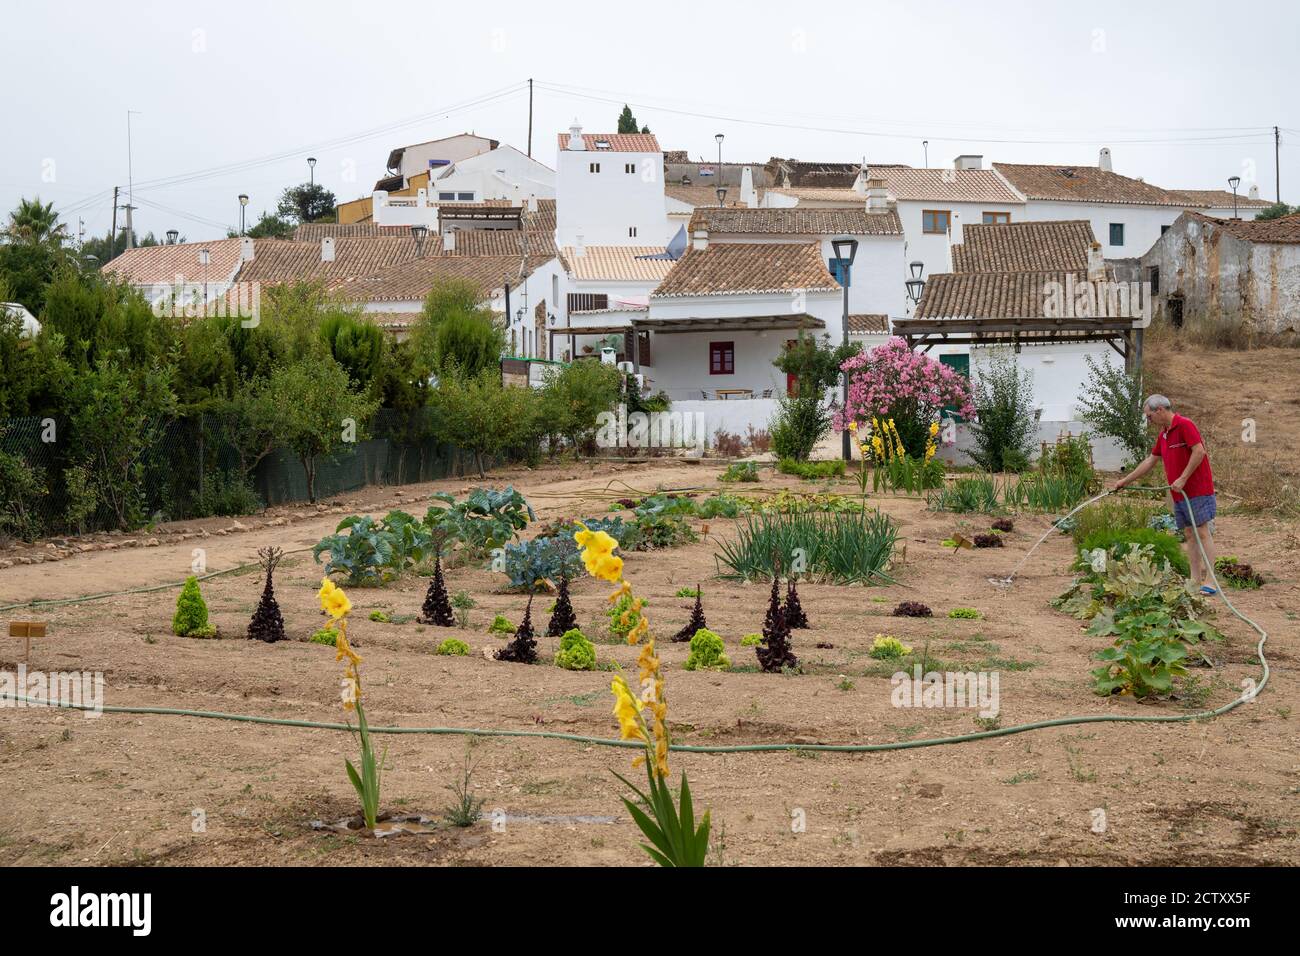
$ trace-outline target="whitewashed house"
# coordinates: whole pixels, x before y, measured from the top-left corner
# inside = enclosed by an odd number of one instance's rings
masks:
[[[1087,361],[1124,364],[1130,354],[1136,333],[1145,323],[1138,301],[1125,300],[1126,308],[1098,304],[1117,276],[1107,262],[1087,220],[1055,222],[1027,222],[965,227],[961,244],[952,246],[953,272],[930,275],[913,318],[894,323],[894,330],[911,344],[977,381],[994,348],[1012,350],[1020,367],[1030,372],[1038,422],[1037,440],[1052,442],[1065,431],[1077,435],[1086,430],[1078,417],[1078,402],[1088,382]],[[1094,459],[1099,468],[1119,468],[1124,454],[1110,439],[1093,439]],[[967,424],[959,424],[953,459],[964,463],[971,441]],[[1063,298],[1070,297],[1071,305],[1062,309]]]

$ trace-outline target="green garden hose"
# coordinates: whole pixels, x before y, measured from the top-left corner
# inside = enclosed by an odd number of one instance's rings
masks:
[[[673,744],[669,748],[676,752],[709,754],[793,751],[859,753],[901,750],[974,741],[1048,728],[1093,723],[1182,723],[1218,717],[1254,700],[1267,684],[1271,672],[1263,651],[1268,635],[1260,626],[1240,612],[1225,595],[1198,535],[1193,534],[1219,595],[1232,613],[1261,635],[1256,650],[1264,674],[1259,684],[1232,701],[1213,710],[1181,715],[1085,715],[1038,721],[962,735],[876,744],[817,744],[793,743],[725,745],[704,746]],[[180,716],[320,730],[353,731],[355,727],[346,723],[319,722],[174,708],[76,705],[64,702],[50,703],[18,694],[3,694],[0,698],[35,705],[77,710],[138,715]],[[560,740],[589,745],[640,749],[642,742],[544,731],[442,727],[372,727],[368,728],[371,733],[531,738]],[[1107,492],[1076,507],[1064,517],[1069,517],[1112,492]],[[1135,488],[1140,491],[1171,490],[1166,488]]]

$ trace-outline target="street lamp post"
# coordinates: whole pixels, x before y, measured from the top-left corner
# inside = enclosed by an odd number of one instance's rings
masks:
[[[308,157],[307,161],[310,169],[310,182],[313,187],[314,185],[314,169],[317,162],[316,157]]]
[[[1233,191],[1234,203],[1234,219],[1239,218],[1238,211],[1237,190],[1241,181],[1240,177],[1234,175],[1227,180]]]
[[[240,235],[243,236],[246,234],[245,224],[246,225],[245,215],[246,209],[249,199],[248,195],[240,193],[238,197],[240,205]]]
[[[839,278],[843,289],[842,345],[848,346],[849,341],[849,295],[851,268],[858,246],[858,240],[850,238],[832,239],[832,244],[838,265]],[[847,372],[842,372],[843,378],[842,396],[843,400],[842,456],[845,462],[851,461],[851,443],[848,422],[849,377]]]
[[[715,191],[718,199],[719,207],[725,207],[725,197],[727,193],[726,187],[718,186]]]
[[[714,136],[718,147],[718,163],[716,172],[718,185],[722,185],[722,145],[724,138],[724,134],[718,133]]]

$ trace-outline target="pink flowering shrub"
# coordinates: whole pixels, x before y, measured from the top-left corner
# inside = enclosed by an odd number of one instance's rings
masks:
[[[848,414],[838,413],[834,421],[835,428],[842,430],[850,422],[857,422],[861,428],[873,419],[893,419],[909,456],[923,457],[931,423],[937,422],[943,407],[953,407],[968,419],[974,417],[970,386],[966,377],[925,354],[911,350],[902,338],[893,337],[887,343],[846,360],[841,367],[849,377]]]

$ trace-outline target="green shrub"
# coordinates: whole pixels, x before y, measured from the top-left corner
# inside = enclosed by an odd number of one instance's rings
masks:
[[[37,508],[40,499],[47,491],[41,474],[17,455],[0,452],[0,535],[8,534],[26,541],[34,540],[42,531],[41,523]]]
[[[680,598],[695,598],[700,596],[698,588],[684,587],[678,589],[673,596]]]
[[[746,635],[742,638],[740,643],[742,647],[751,647],[760,645],[762,643],[763,639],[761,634],[754,633]]]
[[[387,613],[381,610],[374,610],[369,615],[369,620],[372,621],[382,623],[391,623],[391,618]]]
[[[1151,546],[1157,562],[1167,561],[1173,569],[1185,577],[1189,574],[1189,563],[1178,539],[1172,535],[1147,528],[1128,528],[1124,529],[1100,529],[1089,534],[1082,540],[1081,551],[1105,550],[1116,558],[1122,558],[1130,551],[1140,546]]]
[[[778,463],[778,470],[782,473],[796,476],[806,480],[815,480],[842,477],[845,473],[845,462],[840,459],[817,461],[802,461],[789,458],[782,458]]]
[[[695,633],[690,642],[690,652],[683,668],[688,671],[703,670],[723,670],[730,666],[730,661],[724,652],[724,644],[722,638],[712,631],[702,628]]]
[[[197,577],[189,576],[186,581],[178,598],[172,624],[173,632],[178,636],[201,637],[215,637],[215,627],[209,624],[208,609],[200,591]]]
[[[591,670],[595,668],[596,657],[594,645],[577,629],[572,629],[561,637],[559,650],[555,658],[556,665],[567,670]]]
[[[982,364],[974,383],[973,400],[978,416],[971,429],[974,444],[969,453],[974,462],[986,471],[1022,471],[1027,465],[1037,425],[1032,392],[1032,373],[1020,366],[1014,353],[1009,349],[995,349],[986,363]]]
[[[337,632],[331,627],[327,627],[316,631],[309,639],[311,643],[333,647],[337,646]]]
[[[509,634],[513,635],[517,628],[503,615],[497,614],[487,629],[491,633]]]
[[[196,497],[191,509],[191,516],[197,518],[217,516],[238,516],[256,513],[262,509],[262,502],[249,482],[236,472],[215,472],[205,478],[202,493]]]
[[[1090,355],[1085,360],[1090,377],[1084,388],[1080,390],[1077,402],[1079,419],[1095,428],[1099,434],[1116,440],[1122,444],[1130,461],[1135,464],[1146,458],[1151,445],[1142,406],[1145,399],[1142,376],[1129,374],[1121,364],[1095,361]]]
[[[447,656],[464,656],[469,654],[469,646],[464,642],[454,638],[447,638],[440,643],[436,651],[437,654]]]
[[[806,461],[831,425],[830,413],[822,405],[818,396],[794,397],[786,395],[780,398],[777,412],[769,425],[772,449],[778,457]]]
[[[971,608],[954,608],[948,613],[948,617],[954,619],[978,619],[982,616],[978,610]]]
[[[717,479],[723,482],[757,482],[759,478],[757,464],[753,462],[738,462],[730,465]]]

